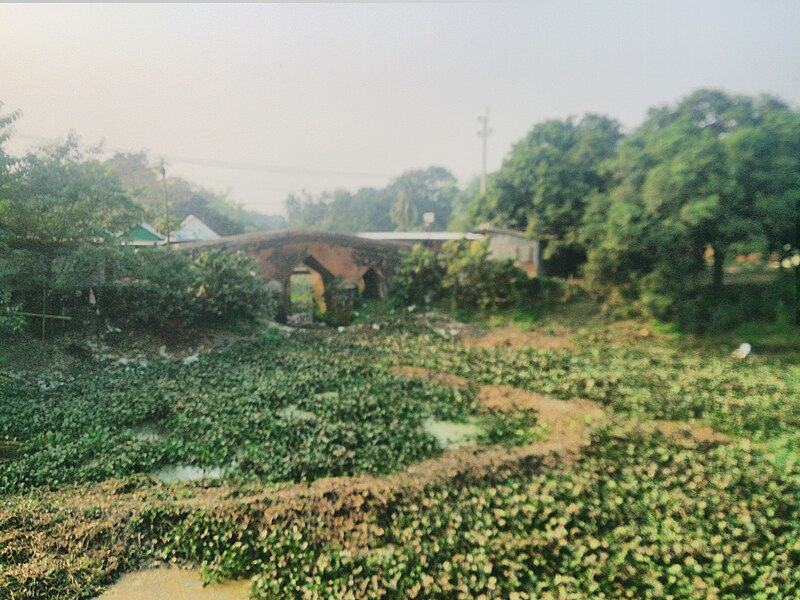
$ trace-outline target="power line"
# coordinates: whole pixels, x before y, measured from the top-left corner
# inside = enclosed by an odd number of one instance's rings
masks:
[[[377,179],[384,179],[396,177],[392,174],[369,172],[351,172],[276,165],[269,165],[189,157],[164,155],[173,163],[177,162],[215,168],[250,171],[278,174],[320,176],[333,177],[351,177]],[[41,142],[54,142],[60,138],[48,138],[43,136],[15,133],[13,137]],[[139,153],[145,150],[137,150],[108,147],[107,151],[123,153]]]

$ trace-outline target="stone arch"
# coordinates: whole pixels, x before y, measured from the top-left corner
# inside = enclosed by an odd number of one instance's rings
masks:
[[[277,232],[261,232],[231,236],[214,240],[184,243],[174,250],[193,253],[206,248],[216,247],[231,251],[244,251],[258,262],[264,278],[283,289],[276,313],[276,319],[283,322],[291,311],[290,277],[300,264],[321,281],[320,285],[327,310],[327,321],[340,324],[348,321],[351,310],[357,301],[360,289],[370,288],[369,294],[376,293],[385,298],[386,282],[391,278],[401,250],[408,244],[373,240],[341,234],[301,230]]]

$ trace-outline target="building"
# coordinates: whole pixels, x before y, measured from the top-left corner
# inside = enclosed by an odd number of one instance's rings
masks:
[[[193,215],[189,215],[183,220],[179,229],[170,235],[170,241],[178,243],[210,240],[219,239],[221,236],[198,218]]]
[[[529,239],[523,231],[484,226],[479,227],[480,233],[489,238],[489,253],[492,258],[498,260],[513,259],[516,265],[527,272],[530,278],[541,274],[541,258],[540,253],[541,247],[539,239]]]
[[[165,243],[165,238],[150,225],[144,222],[122,236],[126,245],[139,246],[157,246]]]

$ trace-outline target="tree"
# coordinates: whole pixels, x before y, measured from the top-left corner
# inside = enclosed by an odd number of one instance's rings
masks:
[[[413,230],[417,225],[419,221],[420,215],[415,205],[410,192],[407,189],[399,188],[396,194],[396,200],[392,206],[390,214],[392,221],[395,225],[397,230],[406,231]]]
[[[545,234],[555,237],[555,241],[549,243],[545,258],[551,261],[549,272],[573,273],[583,258],[584,250],[579,241],[578,231],[585,209],[586,198],[592,193],[605,191],[609,177],[603,167],[603,162],[614,155],[621,136],[619,122],[603,116],[588,114],[577,122],[572,118],[564,120],[551,120],[535,125],[525,138],[515,145],[496,176],[488,206],[488,216],[497,224],[528,231],[535,236]],[[554,269],[555,263],[561,263],[560,268]]]
[[[249,231],[280,229],[286,225],[281,217],[265,215],[246,210],[230,201],[225,195],[191,183],[180,177],[170,176],[167,180],[167,193],[169,201],[170,223],[175,219],[180,222],[189,215],[195,215],[221,235],[233,235]],[[165,224],[165,212],[162,182],[159,168],[151,165],[146,152],[137,153],[118,153],[104,163],[119,176],[127,193],[144,209],[146,218],[155,223]]]
[[[490,220],[488,201],[494,189],[494,174],[487,174],[487,192],[482,194],[480,190],[480,177],[475,177],[469,181],[465,187],[457,192],[453,199],[450,220],[446,229],[452,231],[467,231],[475,228],[482,223]]]
[[[800,174],[798,113],[771,97],[749,98],[712,90],[698,90],[675,105],[651,110],[645,122],[621,144],[619,153],[610,166],[614,177],[608,193],[591,196],[580,237],[589,248],[586,276],[599,289],[615,288],[629,297],[642,297],[654,312],[667,315],[678,299],[690,295],[692,289],[702,284],[705,271],[704,256],[710,247],[713,258],[713,283],[722,285],[725,261],[734,248],[767,249],[786,242],[794,235],[786,217],[794,212],[800,191]]]
[[[449,219],[452,201],[457,191],[455,178],[444,168],[432,167],[427,169],[410,171],[401,175],[384,188],[361,188],[355,194],[341,189],[322,193],[316,196],[306,193],[288,196],[285,203],[289,226],[296,228],[306,227],[326,231],[349,233],[368,231],[414,230],[422,228],[422,215],[426,212],[433,212],[437,216],[433,228],[439,230],[444,229]]]
[[[391,213],[392,221],[398,230],[414,230],[423,227],[422,218],[424,213],[433,212],[436,218],[431,229],[444,230],[449,222],[453,199],[458,192],[455,177],[444,167],[429,167],[429,168],[408,171],[399,176],[386,189],[394,198]]]
[[[11,183],[0,206],[0,220],[8,249],[4,281],[18,298],[32,298],[46,302],[52,288],[79,291],[95,282],[105,258],[99,248],[115,244],[121,234],[141,220],[141,209],[135,205],[124,191],[118,178],[100,163],[84,154],[75,135],[70,134],[65,143],[51,146],[29,153],[16,162]]]

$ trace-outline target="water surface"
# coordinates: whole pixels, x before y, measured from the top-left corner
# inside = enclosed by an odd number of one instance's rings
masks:
[[[124,575],[119,581],[100,596],[98,600],[245,600],[249,598],[251,584],[250,580],[242,580],[213,583],[204,587],[200,572],[170,567],[162,567]]]
[[[436,438],[442,448],[454,448],[466,445],[474,442],[477,437],[481,432],[481,427],[473,420],[463,423],[449,421],[430,419],[426,419],[423,424],[423,429]]]
[[[211,467],[205,468],[192,465],[179,464],[177,465],[170,465],[163,467],[154,473],[154,476],[164,483],[169,484],[180,482],[195,481],[203,479],[217,479],[223,476],[223,467]]]

